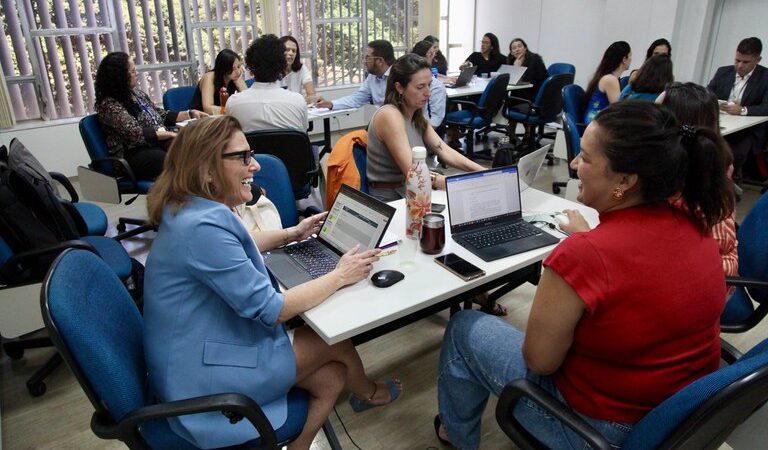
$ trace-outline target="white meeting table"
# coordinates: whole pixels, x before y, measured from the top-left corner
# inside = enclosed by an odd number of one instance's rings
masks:
[[[358,110],[354,108],[335,110],[330,110],[326,108],[317,108],[308,106],[308,119],[310,123],[308,132],[312,131],[314,127],[314,121],[322,119],[323,123],[323,141],[313,142],[313,144],[317,144],[322,143],[323,147],[320,154],[321,156],[326,152],[331,152],[331,132],[330,119],[344,115],[348,115]]]
[[[721,113],[719,117],[720,121],[720,129],[723,136],[740,131],[758,124],[768,121],[768,116],[744,116],[732,115],[724,113]]]
[[[457,301],[457,297],[473,292],[484,292],[484,288],[498,286],[509,276],[529,267],[539,268],[538,264],[554,249],[553,245],[487,263],[451,239],[448,224],[448,209],[443,212],[446,222],[446,244],[442,254],[453,252],[484,270],[487,275],[471,281],[465,282],[437,264],[432,259],[437,255],[427,255],[417,249],[413,265],[401,268],[398,252],[381,258],[374,266],[371,274],[384,269],[400,270],[406,276],[403,280],[387,288],[376,288],[366,279],[338,291],[321,304],[301,315],[305,322],[310,326],[330,345],[351,338],[372,338],[446,308]],[[522,194],[523,216],[532,213],[555,213],[567,208],[580,210],[592,227],[598,224],[598,214],[593,209],[529,187]],[[405,208],[404,199],[390,203],[398,209],[388,229],[400,236],[405,232]],[[446,191],[432,191],[432,202],[446,204]],[[556,232],[551,233],[559,238],[565,237]]]
[[[482,94],[484,91],[490,79],[486,78],[473,78],[473,80],[470,84],[457,88],[446,88],[447,96],[449,99],[454,98],[463,97]],[[507,85],[507,91],[531,88],[533,85],[529,83],[523,84]]]

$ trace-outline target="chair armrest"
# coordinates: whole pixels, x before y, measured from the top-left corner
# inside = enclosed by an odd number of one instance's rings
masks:
[[[63,174],[59,172],[49,172],[49,174],[52,178],[63,186],[67,192],[70,198],[70,201],[73,203],[79,202],[79,197],[76,191],[68,178]]]
[[[100,163],[110,163],[115,171],[114,175],[105,174],[111,176],[116,178],[124,176],[131,180],[133,189],[138,190],[138,182],[135,175],[127,161],[124,158],[108,157],[104,158],[93,159],[89,167],[95,171],[103,173],[98,168]]]
[[[721,348],[721,359],[731,366],[734,363],[744,355],[732,345],[721,338],[720,340]]]
[[[3,266],[17,265],[19,266],[33,258],[37,258],[44,255],[51,254],[57,254],[68,248],[74,248],[87,250],[94,253],[97,253],[94,247],[87,243],[81,240],[71,240],[67,241],[64,241],[51,246],[39,249],[36,249],[12,255]]]
[[[504,107],[507,111],[514,105],[525,104],[529,107],[526,113],[526,119],[531,116],[531,114],[535,112],[538,106],[534,104],[531,100],[510,95],[505,99]]]
[[[733,286],[747,288],[764,289],[768,289],[768,282],[760,280],[741,277],[726,277],[726,284],[729,286]],[[762,303],[761,299],[755,298],[753,299],[759,303]]]
[[[120,436],[129,436],[135,433],[140,424],[149,421],[206,412],[219,411],[227,417],[232,424],[236,423],[245,418],[250,422],[258,432],[260,436],[262,448],[276,448],[277,440],[275,432],[266,416],[257,403],[245,395],[233,393],[226,393],[198,397],[142,407],[126,415],[115,427],[99,430],[109,434],[112,428]]]
[[[314,206],[309,206],[303,210],[298,211],[299,215],[303,217],[309,217],[313,215],[323,212],[316,207]]]
[[[523,449],[540,449],[545,447],[539,440],[528,432],[515,418],[513,414],[514,408],[521,397],[527,397],[580,436],[594,449],[607,450],[612,447],[603,436],[583,419],[546,391],[536,384],[526,379],[517,379],[506,385],[501,394],[495,412],[497,421],[504,432],[517,444]]]
[[[451,100],[452,103],[460,105],[468,106],[471,110],[472,115],[470,116],[469,123],[472,123],[475,117],[480,116],[488,108],[479,106],[474,102],[465,100]],[[450,120],[446,120],[445,123],[451,123]]]

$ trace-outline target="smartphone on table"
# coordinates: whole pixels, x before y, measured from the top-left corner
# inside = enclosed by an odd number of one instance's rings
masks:
[[[442,266],[463,280],[468,281],[484,276],[486,272],[469,262],[454,253],[448,253],[450,254],[440,255],[434,259],[436,263]]]

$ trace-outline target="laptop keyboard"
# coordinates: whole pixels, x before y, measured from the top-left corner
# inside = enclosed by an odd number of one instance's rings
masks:
[[[312,278],[317,278],[331,272],[335,267],[337,263],[336,259],[330,255],[315,241],[310,240],[290,246],[284,248],[285,253],[291,256],[304,268],[305,268]]]
[[[524,221],[521,221],[510,224],[504,225],[469,233],[463,236],[468,243],[478,249],[505,243],[541,233],[539,229]]]

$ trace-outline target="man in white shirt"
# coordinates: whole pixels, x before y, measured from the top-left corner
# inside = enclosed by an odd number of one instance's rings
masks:
[[[368,75],[357,92],[345,97],[331,101],[325,99],[321,97],[316,101],[316,107],[340,110],[345,109],[357,109],[366,104],[372,104],[378,107],[383,104],[386,91],[386,85],[390,67],[395,60],[393,47],[389,41],[383,40],[376,40],[368,43],[366,55],[364,59]]]
[[[738,45],[733,65],[720,67],[707,87],[721,100],[720,110],[733,115],[740,115],[763,116],[768,115],[768,69],[760,65],[762,46],[760,39],[752,37],[742,40]],[[733,177],[736,182],[742,181],[742,166],[752,152],[761,157],[765,157],[764,149],[768,138],[768,126],[762,124],[725,136],[732,149],[734,160],[734,173]]]
[[[269,34],[256,39],[246,51],[245,64],[254,76],[254,83],[250,88],[231,97],[226,104],[227,113],[239,120],[245,132],[266,129],[283,129],[290,128],[306,131],[308,127],[308,113],[305,101],[301,94],[283,89],[280,82],[286,65],[285,50],[284,45],[275,35]]]

